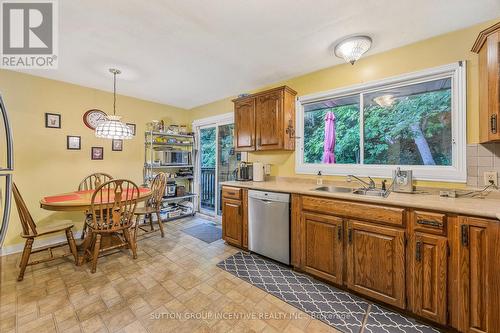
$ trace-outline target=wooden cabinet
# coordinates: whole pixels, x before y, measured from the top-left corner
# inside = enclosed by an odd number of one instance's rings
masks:
[[[287,150],[295,150],[295,139],[293,136],[295,132],[295,100],[296,92],[288,87],[283,86],[238,99],[233,100],[234,104],[235,120],[235,149],[240,151]]]
[[[405,294],[405,231],[392,227],[385,227],[353,220],[347,220],[347,287],[355,291],[400,308],[405,308],[406,303]]]
[[[303,252],[304,256],[303,262],[304,262],[303,270],[307,272],[342,286],[343,276],[343,219],[331,216],[312,213],[304,213],[302,216],[305,234],[305,239]]]
[[[242,216],[242,205],[241,201],[231,199],[223,198],[222,205],[222,217],[223,239],[227,242],[233,245],[240,247],[242,246],[242,235],[243,231]]]
[[[479,54],[479,108],[480,142],[484,142],[500,140],[500,59],[500,22],[482,31],[477,38],[473,46],[472,51]]]
[[[447,321],[447,281],[448,253],[447,238],[445,237],[417,232],[412,238],[411,246],[409,256],[411,267],[412,276],[410,277],[412,294],[411,296],[413,312],[420,316],[441,324],[445,325]]]
[[[235,133],[235,148],[240,151],[251,151],[255,150],[255,98],[243,98],[245,99],[236,100],[234,103]]]
[[[228,243],[235,246],[245,248],[247,247],[247,210],[246,203],[247,191],[237,188],[224,186],[222,189],[222,238]]]
[[[500,274],[499,270],[500,246],[500,229],[498,221],[490,221],[481,219],[461,217],[459,221],[459,227],[457,231],[458,249],[457,275],[458,283],[458,306],[459,330],[463,332],[500,332],[500,321],[499,317],[500,309]]]

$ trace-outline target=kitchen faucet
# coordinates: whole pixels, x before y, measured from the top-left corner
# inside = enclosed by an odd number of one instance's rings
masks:
[[[374,181],[371,177],[367,176],[367,179],[368,177],[370,181],[369,183],[365,181],[354,175],[348,175],[347,178],[347,182],[351,182],[353,177],[355,179],[362,184],[364,188],[369,189],[375,189],[376,187],[376,185]]]

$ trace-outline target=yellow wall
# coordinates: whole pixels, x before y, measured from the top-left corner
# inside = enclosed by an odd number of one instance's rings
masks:
[[[498,19],[464,29],[370,56],[364,57],[353,66],[349,64],[342,64],[280,82],[257,90],[256,91],[264,90],[274,86],[287,85],[297,91],[299,96],[381,79],[406,73],[447,64],[461,60],[467,60],[467,143],[477,143],[479,138],[478,111],[478,56],[469,50],[480,31],[498,21]],[[260,152],[249,154],[249,159],[253,161],[257,160],[272,164],[272,175],[286,177],[295,176],[295,156],[293,152]],[[233,107],[231,100],[234,96],[192,109],[190,115],[193,120],[231,111]],[[441,186],[445,183],[420,182],[420,184]],[[456,187],[464,186],[459,184],[447,184]]]
[[[75,190],[82,179],[89,174],[98,171],[106,172],[117,178],[127,178],[141,184],[144,158],[144,136],[145,124],[152,119],[165,119],[168,123],[187,124],[189,111],[169,106],[123,96],[117,96],[117,114],[123,116],[123,121],[136,124],[136,136],[131,140],[124,141],[123,151],[117,152],[111,150],[111,140],[95,138],[93,131],[83,125],[82,116],[85,111],[92,108],[97,108],[112,114],[112,93],[10,71],[0,70],[0,92],[4,100],[12,125],[14,140],[15,171],[14,180],[22,194],[35,221],[40,221],[40,226],[52,220],[70,219],[74,221],[76,229],[81,229],[84,213],[56,213],[43,210],[39,207],[39,200],[45,196]],[[9,228],[4,247],[21,242],[19,235],[21,229],[15,204],[13,204]],[[57,113],[62,115],[62,129],[44,128],[44,112]],[[66,150],[66,135],[82,136],[82,146],[80,151]],[[104,160],[98,161],[90,159],[91,146],[104,146]]]

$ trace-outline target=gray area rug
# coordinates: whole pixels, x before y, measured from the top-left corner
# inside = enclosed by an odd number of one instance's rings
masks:
[[[254,254],[247,254],[240,252],[220,262],[217,266],[269,293],[315,318],[343,332],[350,333],[368,332],[375,333],[434,333],[439,331],[432,327],[418,322],[413,319],[385,309],[346,291],[338,289],[306,275],[295,272],[288,267]]]
[[[222,238],[222,232],[221,228],[208,223],[203,223],[198,225],[197,225],[181,230],[184,232],[207,243],[211,243],[218,240]]]

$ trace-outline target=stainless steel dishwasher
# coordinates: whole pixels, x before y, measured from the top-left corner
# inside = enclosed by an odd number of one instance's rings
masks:
[[[249,250],[288,265],[290,264],[290,195],[283,193],[268,192],[249,190],[248,195],[248,230]]]

